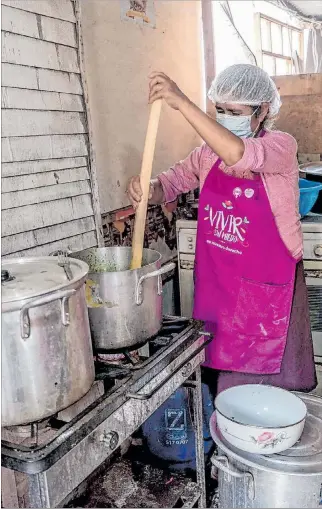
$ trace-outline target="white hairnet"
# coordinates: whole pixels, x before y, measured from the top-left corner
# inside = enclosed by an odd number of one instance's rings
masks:
[[[208,93],[209,99],[215,103],[227,103],[257,106],[265,102],[269,104],[269,111],[268,118],[275,117],[278,113],[282,103],[276,86],[274,82],[266,72],[257,66],[249,64],[236,64],[227,68],[218,75],[212,83]]]

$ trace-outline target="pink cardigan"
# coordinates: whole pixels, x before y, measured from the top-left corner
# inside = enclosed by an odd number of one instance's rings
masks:
[[[264,137],[244,139],[245,149],[242,159],[230,168],[221,163],[221,170],[228,174],[244,178],[253,178],[253,173],[260,173],[267,192],[272,211],[281,237],[292,256],[299,260],[303,254],[303,240],[300,221],[299,208],[299,188],[298,184],[299,174],[297,159],[297,143],[293,137],[280,131],[268,131]],[[177,163],[167,171],[158,176],[163,188],[166,202],[173,202],[178,195],[196,189],[199,185],[201,189],[210,170],[219,157],[205,144],[203,145],[197,148],[184,160]]]

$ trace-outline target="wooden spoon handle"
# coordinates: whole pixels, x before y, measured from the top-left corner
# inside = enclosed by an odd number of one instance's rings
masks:
[[[132,258],[130,268],[133,270],[141,267],[142,263],[145,227],[151,176],[158,127],[162,104],[162,100],[157,100],[152,104],[151,108],[145,143],[140,176],[140,181],[142,189],[142,198],[136,211],[132,244]]]

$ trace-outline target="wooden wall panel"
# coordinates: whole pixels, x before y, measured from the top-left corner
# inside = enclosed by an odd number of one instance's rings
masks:
[[[97,245],[98,241],[100,218],[94,211],[88,147],[87,122],[78,57],[76,22],[72,0],[2,0],[2,7],[2,168],[2,253],[5,257],[45,255],[59,248],[67,247],[78,250]]]
[[[7,193],[37,188],[47,186],[55,186],[58,184],[81,181],[89,179],[88,169],[85,165],[84,167],[46,172],[27,175],[16,176],[4,178],[2,184],[2,193]]]
[[[40,228],[25,232],[5,237],[2,240],[2,255],[7,255],[31,248],[37,248],[37,246],[47,246],[49,237],[51,240],[50,248],[52,248],[52,242],[56,243],[63,239],[67,239],[76,235],[80,235],[84,233],[90,232],[95,230],[94,218],[91,216],[83,218],[69,221],[67,221],[61,224]]]
[[[23,161],[8,163],[3,163],[1,168],[3,177],[12,177],[20,175],[30,175],[36,173],[48,172],[67,169],[78,168],[86,166],[87,162],[87,157],[73,157],[69,158],[65,158],[30,161]]]
[[[4,5],[19,9],[25,11],[43,15],[51,18],[74,22],[75,20],[72,2],[69,0],[2,0],[2,5]]]
[[[13,235],[17,233],[21,233],[32,230],[67,222],[73,219],[79,219],[93,215],[91,196],[88,194],[47,202],[24,206],[19,206],[14,209],[10,209],[2,211],[2,236]]]
[[[2,137],[13,137],[34,136],[72,134],[77,134],[86,132],[85,119],[82,113],[50,111],[33,111],[18,109],[4,109],[2,112]]]
[[[88,155],[87,140],[87,136],[83,134],[70,135],[32,136],[12,137],[2,138],[2,160],[4,163],[12,161],[34,161],[42,159],[49,159],[68,158]]]
[[[2,87],[2,108],[14,109],[62,111],[68,112],[73,111],[84,111],[84,104],[82,98],[82,96],[69,93],[53,92],[16,88]]]
[[[295,76],[284,76],[274,77],[274,80],[280,93],[282,101],[282,105],[276,127],[281,130],[289,133],[294,136],[298,143],[298,152],[304,154],[311,154],[311,159],[316,154],[322,154],[322,74],[303,74]]]
[[[299,74],[301,75],[287,76],[280,76],[274,77],[275,83],[282,97],[288,96],[307,95],[315,95],[319,94],[322,95],[322,74]]]
[[[283,103],[277,125],[280,130],[285,131],[294,136],[298,143],[298,151],[301,153],[322,153],[322,95],[304,95],[302,96],[287,96],[282,98]]]
[[[10,32],[35,38],[39,39],[39,33],[36,14],[20,10],[15,10],[2,4],[1,13],[2,11],[2,24],[1,28],[3,31]]]

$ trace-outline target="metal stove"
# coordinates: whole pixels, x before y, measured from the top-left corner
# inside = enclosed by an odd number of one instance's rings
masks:
[[[304,240],[304,264],[306,280],[308,291],[308,295],[314,352],[318,381],[318,386],[315,392],[317,395],[322,396],[322,215],[312,213],[301,220]]]
[[[196,456],[197,478],[195,496],[186,499],[185,507],[193,507],[197,502],[199,507],[205,507],[205,474],[203,440],[202,403],[200,365],[204,360],[204,349],[211,337],[202,331],[202,324],[191,320],[173,317],[166,317],[159,335],[148,342],[149,351],[148,356],[141,356],[133,361],[130,354],[130,363],[119,365],[96,362],[96,380],[92,390],[83,400],[45,422],[31,424],[27,426],[2,430],[2,474],[7,476],[4,482],[9,490],[10,505],[3,504],[6,493],[2,494],[3,507],[26,507],[39,508],[62,507],[72,498],[73,492],[120,447],[176,389],[183,385],[191,389],[193,397],[194,422],[196,433]]]
[[[318,233],[322,233],[322,214],[310,213],[308,215],[304,217],[301,221],[303,233],[311,233],[313,232]]]

